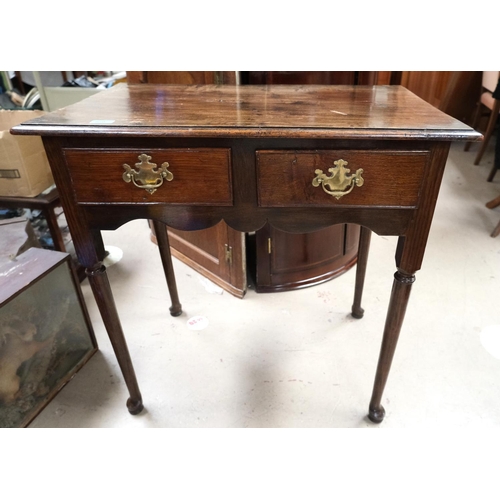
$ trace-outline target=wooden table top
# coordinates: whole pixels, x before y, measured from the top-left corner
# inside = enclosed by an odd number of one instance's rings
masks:
[[[413,139],[467,141],[481,140],[482,136],[470,127],[438,110],[401,86],[339,86],[317,85],[230,86],[218,85],[134,85],[120,84],[90,98],[14,127],[11,133],[25,135],[60,136],[89,135],[106,136],[110,135],[198,137],[265,137],[354,139],[368,136],[375,139]]]

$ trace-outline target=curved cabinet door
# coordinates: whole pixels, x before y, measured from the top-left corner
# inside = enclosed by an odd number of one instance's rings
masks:
[[[272,292],[298,289],[321,283],[334,278],[342,274],[352,267],[357,261],[357,253],[359,238],[359,226],[348,224],[341,224],[310,233],[302,234],[292,234],[277,230],[267,225],[255,233],[256,267],[256,292]]]

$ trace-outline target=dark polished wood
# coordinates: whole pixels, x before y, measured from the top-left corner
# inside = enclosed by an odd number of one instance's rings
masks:
[[[167,227],[159,221],[153,221],[153,225],[154,227],[161,258],[170,295],[172,304],[170,308],[170,314],[175,317],[182,315],[182,307],[179,300],[174,271],[172,261],[168,236],[167,231]]]
[[[371,231],[365,227],[361,227],[360,237],[359,241],[358,260],[356,272],[355,292],[352,310],[352,316],[357,319],[361,319],[364,314],[364,310],[361,306],[361,302],[365,279],[368,258],[371,238]]]
[[[232,205],[230,152],[228,148],[195,150],[191,149],[184,150],[148,148],[146,152],[151,156],[151,162],[159,166],[168,160],[169,168],[175,180],[175,189],[171,189],[166,181],[164,187],[157,192],[154,197],[143,189],[137,189],[133,183],[123,182],[117,185],[115,179],[124,173],[124,163],[132,167],[139,162],[138,158],[144,150],[131,148],[114,151],[107,151],[87,149],[65,149],[65,161],[69,168],[78,202],[98,203],[105,202],[135,203],[148,202],[160,202],[176,204],[216,205]],[[99,183],[93,187],[88,184],[88,177],[101,179]]]
[[[94,229],[114,229],[133,219],[141,218],[154,220],[180,230],[193,230],[211,227],[223,220],[232,228],[244,232],[256,231],[268,223],[282,231],[305,233],[338,224],[353,223],[380,234],[399,236],[396,252],[396,273],[370,408],[370,419],[380,423],[384,413],[380,403],[405,312],[414,275],[421,266],[450,143],[457,140],[479,140],[482,136],[469,127],[437,110],[401,87],[301,86],[119,86],[107,92],[13,128],[13,134],[42,135],[80,261],[87,268],[92,288],[130,393],[129,411],[136,414],[142,407],[142,400],[105,271],[97,255],[92,234]],[[345,155],[356,170],[357,160],[361,160],[366,182],[338,201],[311,184],[317,164],[325,169],[338,154]],[[150,194],[123,181],[123,162],[134,162],[134,155],[162,152],[156,163],[167,162],[175,177]],[[215,156],[199,157],[199,164],[185,159],[191,151],[211,151]],[[262,163],[263,152],[274,151],[275,165]],[[217,179],[215,184],[202,173],[204,164]],[[191,171],[196,171],[207,183],[209,193],[199,193],[206,188]],[[289,160],[298,157],[298,171]]]
[[[299,234],[280,231],[267,223],[263,228],[255,232],[255,251],[256,255],[254,266],[255,290],[260,293],[265,293],[300,289],[328,281],[341,275],[353,267],[357,260],[357,245],[360,226],[344,224],[340,224],[317,231]]]
[[[379,75],[379,73],[391,73],[389,72],[365,71],[250,71],[241,73],[242,84],[261,84],[274,85],[278,84],[297,85],[309,85],[313,84],[332,85],[371,85],[389,83],[387,74]],[[382,81],[378,82],[380,76]]]
[[[320,230],[321,236],[315,233],[297,234],[286,233],[267,225],[248,238],[222,221],[215,226],[197,231],[181,231],[170,228],[168,232],[172,254],[180,260],[233,295],[241,298],[246,294],[247,280],[247,267],[252,276],[256,292],[273,292],[293,290],[321,283],[339,276],[356,264],[359,226],[351,225],[334,226]],[[273,83],[296,84],[390,84],[390,72],[313,72],[294,71],[290,72],[239,72],[239,81],[243,84],[269,84]],[[227,72],[136,72],[127,72],[127,83],[163,83],[167,84],[236,83],[227,78]],[[158,243],[152,228],[151,240]],[[269,238],[271,238],[273,251],[269,252]]]
[[[196,231],[182,231],[168,228],[168,233],[172,254],[180,260],[194,269],[236,297],[241,298],[246,294],[245,243],[244,234],[229,227],[225,222],[221,221],[213,227]]]
[[[236,72],[224,71],[127,71],[127,83],[132,84],[177,84],[188,85],[211,84],[234,84],[236,79]]]
[[[399,86],[331,86],[327,85],[285,86],[219,86],[142,85],[128,86],[121,84],[91,98],[30,121],[29,133],[44,136],[58,137],[84,136],[96,139],[114,135],[124,137],[226,138],[346,139],[453,140],[474,140],[469,126],[466,130],[462,123],[442,113],[426,102],[416,99],[412,93]],[[28,132],[28,126],[20,126],[17,133]]]
[[[422,178],[429,155],[428,151],[388,151],[381,150],[371,151],[332,149],[333,150],[311,151],[257,151],[258,199],[259,206],[264,207],[297,206],[340,206],[344,205],[363,206],[382,206],[415,207],[417,202]],[[362,175],[365,183],[361,189],[356,188],[347,196],[337,199],[326,194],[321,187],[313,187],[312,180],[316,177],[315,170],[320,169],[327,174],[329,168],[334,166],[334,161],[341,159],[348,161],[348,167],[353,174],[359,168],[364,168]],[[396,174],[401,169],[405,170],[404,179]],[[369,165],[368,169],[364,166]]]
[[[387,315],[379,359],[375,379],[372,397],[369,406],[369,419],[375,423],[381,423],[385,415],[385,410],[381,403],[382,395],[385,387],[395,351],[401,328],[404,318],[412,285],[415,280],[415,275],[407,275],[399,271],[395,273],[389,308]]]

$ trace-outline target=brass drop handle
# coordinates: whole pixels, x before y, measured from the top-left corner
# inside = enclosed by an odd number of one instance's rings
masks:
[[[149,162],[153,158],[146,154],[140,154],[137,158],[141,161],[135,164],[137,170],[131,167],[127,164],[123,164],[125,171],[122,176],[123,180],[128,183],[132,182],[137,188],[145,189],[148,193],[153,194],[163,183],[165,178],[168,181],[173,180],[173,175],[169,170],[168,172],[169,163],[165,162],[159,167],[154,163]]]
[[[348,175],[351,170],[344,167],[349,163],[342,159],[333,162],[335,166],[327,170],[332,174],[328,176],[319,169],[315,170],[316,177],[312,181],[313,186],[317,187],[321,184],[324,191],[328,194],[338,199],[348,194],[353,190],[354,186],[360,187],[364,184],[364,180],[361,175],[363,173],[363,169],[357,169],[355,173],[356,174]]]

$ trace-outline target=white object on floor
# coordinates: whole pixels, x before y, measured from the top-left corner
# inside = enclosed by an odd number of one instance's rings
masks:
[[[107,269],[121,260],[123,256],[123,250],[120,248],[113,246],[105,246],[105,249],[108,253],[103,262],[104,265]]]
[[[210,280],[203,276],[199,276],[199,280],[207,291],[212,294],[216,294],[221,295],[223,294],[223,289]]]
[[[188,319],[187,324],[188,328],[191,330],[197,331],[205,329],[208,325],[209,322],[207,317],[203,316],[195,316]]]
[[[491,355],[497,359],[500,359],[500,325],[491,325],[484,328],[483,329],[480,335],[480,339],[483,346]]]

